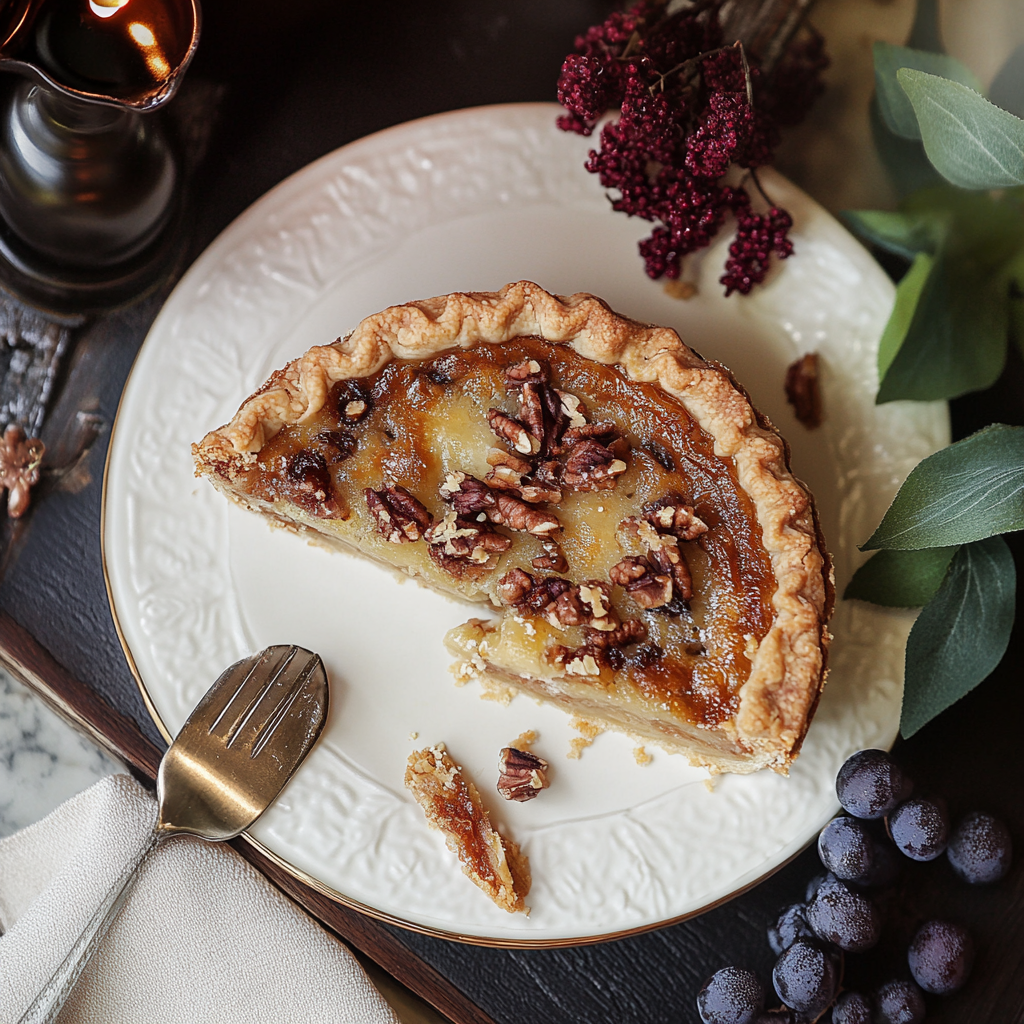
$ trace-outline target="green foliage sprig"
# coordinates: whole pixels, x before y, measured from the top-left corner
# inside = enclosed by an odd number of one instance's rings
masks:
[[[862,239],[907,263],[878,351],[879,390],[875,401],[947,399],[991,386],[1002,372],[1011,336],[1024,348],[1024,120],[988,101],[970,70],[940,50],[936,0],[921,0],[909,47],[875,44],[876,97],[872,109],[872,129],[879,153],[901,198],[898,211],[854,211],[843,216]],[[1006,653],[1015,617],[1016,569],[1003,534],[1024,529],[1024,427],[993,425],[927,458],[912,471],[864,549],[877,552],[855,573],[843,596],[889,606],[922,608],[908,639],[900,732],[908,737],[988,677]]]
[[[989,676],[1006,651],[1015,616],[1015,564],[1002,534],[1024,529],[1024,427],[993,425],[924,459],[908,476],[882,521],[863,549],[878,551],[855,574],[843,596],[890,606],[923,607],[908,640],[901,731],[907,737]]]
[[[940,53],[875,43],[876,113],[875,135],[887,165],[896,169],[897,186],[910,180],[916,187],[903,198],[897,212],[852,211],[843,215],[853,231],[869,243],[911,263],[898,285],[896,304],[884,333],[878,359],[880,385],[876,401],[946,399],[991,386],[1003,370],[1011,328],[1021,324],[1024,289],[1024,120],[986,100],[973,74],[956,59]]]

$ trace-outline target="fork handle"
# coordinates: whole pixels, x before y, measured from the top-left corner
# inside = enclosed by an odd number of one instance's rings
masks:
[[[75,985],[125,903],[133,888],[142,866],[165,834],[154,830],[146,842],[136,853],[109,888],[102,901],[53,975],[19,1020],[19,1024],[51,1024],[57,1017]]]

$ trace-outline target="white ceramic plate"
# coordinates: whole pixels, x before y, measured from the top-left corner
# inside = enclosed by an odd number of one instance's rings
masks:
[[[441,636],[467,609],[356,559],[315,548],[232,506],[193,476],[189,444],[225,420],[270,372],[310,346],[331,341],[369,314],[392,304],[456,290],[487,290],[526,277],[559,294],[590,290],[630,317],[676,327],[687,344],[728,365],[792,443],[794,470],[816,494],[841,590],[862,557],[858,552],[912,465],[949,441],[945,406],[901,403],[876,408],[875,346],[893,300],[893,287],[866,252],[823,210],[779,176],[766,174],[766,187],[795,216],[795,255],[749,297],[724,298],[719,283],[729,233],[701,260],[698,297],[682,302],[645,277],[635,244],[650,226],[612,212],[596,180],[581,167],[590,142],[555,130],[556,107],[538,104],[475,108],[399,126],[335,151],[279,185],[233,223],[189,270],[160,313],[138,357],[118,414],[106,479],[104,546],[115,618],[158,725],[173,735],[221,668],[269,643],[294,642],[321,652],[332,678],[332,711],[322,744],[251,835],[296,871],[371,913],[422,929],[493,943],[550,944],[626,933],[697,912],[755,882],[799,851],[835,810],[833,776],[846,755],[859,747],[890,744],[897,730],[904,644],[912,616],[850,602],[836,609],[829,684],[792,775],[727,776],[706,787],[706,773],[656,749],[648,767],[637,766],[629,739],[606,732],[577,760],[566,759],[573,734],[566,715],[521,697],[506,708],[453,685]],[[409,751],[442,740],[487,793],[496,819],[529,854],[533,877],[529,917],[500,912],[469,882],[401,785]],[[551,789],[527,804],[507,804],[494,793],[496,752],[527,727],[540,732],[537,750],[553,764]],[[825,426],[811,433],[796,422],[782,394],[785,367],[809,349],[823,357]]]

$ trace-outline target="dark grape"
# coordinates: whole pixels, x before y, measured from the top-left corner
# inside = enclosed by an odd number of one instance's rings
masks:
[[[768,927],[768,939],[771,947],[776,956],[780,955],[795,941],[799,938],[809,938],[815,934],[806,920],[806,904],[798,903],[785,908],[774,923]]]
[[[818,839],[818,851],[822,864],[839,879],[866,885],[875,868],[876,843],[863,822],[853,817],[841,816],[832,820],[821,832]]]
[[[951,834],[947,851],[948,858],[955,872],[966,882],[977,885],[992,883],[1002,879],[1008,873],[1012,860],[1012,841],[1008,828],[1001,820],[980,812],[971,812],[961,820]]]
[[[798,939],[779,958],[773,971],[773,983],[779,998],[789,1007],[800,1013],[812,1018],[824,1011],[835,997],[839,984],[842,964],[841,955],[814,939]]]
[[[853,754],[841,767],[837,776],[836,785],[837,796],[844,809],[857,818],[876,819],[884,817],[909,795],[910,785],[902,771],[884,750],[867,749]]]
[[[917,861],[930,861],[941,855],[946,848],[948,835],[948,821],[944,807],[935,802],[921,798],[913,798],[902,803],[889,816],[888,823],[890,834],[898,849],[907,856]]]
[[[882,887],[890,885],[898,878],[902,864],[899,855],[891,842],[887,839],[883,842],[875,841],[873,867],[867,878],[861,884],[872,887]]]
[[[841,881],[837,879],[822,883],[807,909],[807,921],[818,937],[837,946],[847,952],[861,952],[877,944],[881,931],[881,919],[878,909],[871,900],[859,893],[853,891]]]
[[[822,884],[836,877],[829,872],[824,872],[811,879],[806,886],[805,895],[805,901],[810,902]]]
[[[872,1007],[869,998],[861,993],[854,991],[847,991],[840,994],[832,1010],[832,1024],[872,1024]]]
[[[967,980],[973,963],[974,949],[970,934],[963,927],[944,921],[930,921],[922,926],[912,940],[908,954],[908,961],[911,972],[918,985],[927,992],[943,995],[957,991]]]
[[[876,994],[876,1024],[921,1024],[925,1017],[925,1004],[923,995],[918,987],[911,981],[899,980],[888,982],[880,987]]]
[[[752,1024],[764,1008],[765,990],[760,980],[752,973],[739,967],[727,967],[716,972],[704,984],[697,996],[697,1010],[704,1024]]]

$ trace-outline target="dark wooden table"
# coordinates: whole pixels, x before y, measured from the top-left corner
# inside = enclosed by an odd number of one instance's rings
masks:
[[[205,11],[204,38],[180,99],[190,134],[209,143],[191,181],[187,237],[178,270],[184,269],[237,215],[277,182],[326,152],[369,133],[422,115],[486,103],[552,99],[560,63],[578,31],[606,14],[606,3],[474,0],[362,7],[319,0],[272,4],[262,0],[211,0]],[[95,319],[78,330],[44,431],[50,468],[30,518],[14,527],[8,522],[0,592],[0,659],[128,758],[142,777],[152,777],[161,743],[135,689],[110,618],[102,575],[99,526],[103,461],[118,400],[135,355],[171,283],[128,308]],[[706,975],[730,962],[747,965],[768,979],[773,961],[764,930],[780,906],[798,899],[819,865],[813,848],[755,889],[698,919],[614,943],[546,951],[491,950],[438,940],[379,924],[328,903],[243,847],[283,888],[339,934],[459,1024],[532,1020],[553,1024],[647,1024],[697,1021],[693,996]],[[976,891],[957,884],[944,860],[908,870],[890,908],[886,940],[877,951],[847,964],[848,985],[867,985],[902,972],[908,933],[927,916],[950,916],[971,926],[980,951],[973,979],[958,997],[929,1001],[929,1020],[961,1023],[1024,1020],[1024,871],[1019,864],[999,886]],[[921,788],[946,795],[953,815],[979,806],[1005,818],[1024,849],[1024,777],[1020,754],[1022,629],[1018,627],[1004,662],[985,684],[898,750]],[[989,393],[953,403],[957,437],[991,421],[1024,423],[1024,368],[1014,355],[1002,380]],[[1020,565],[1024,545],[1011,538]]]

